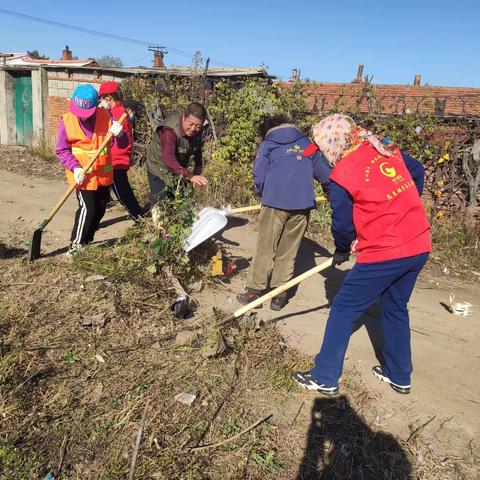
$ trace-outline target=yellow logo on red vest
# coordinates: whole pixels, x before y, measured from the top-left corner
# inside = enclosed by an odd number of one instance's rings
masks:
[[[388,177],[391,178],[395,177],[397,174],[395,168],[388,162],[382,162],[379,167],[380,171],[383,175]]]

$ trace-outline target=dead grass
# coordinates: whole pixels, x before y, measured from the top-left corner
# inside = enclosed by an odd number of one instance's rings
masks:
[[[137,199],[141,205],[146,205],[149,200],[149,196],[150,188],[148,182],[147,174],[147,170],[145,165],[136,165],[131,168],[130,169],[128,174],[130,183],[135,193]]]
[[[445,266],[454,271],[458,271],[463,276],[475,278],[478,281],[478,276],[472,277],[472,271],[480,272],[480,222],[468,227],[465,216],[459,213],[454,217],[441,217],[432,221],[432,236],[434,247],[432,254],[432,259],[434,263],[442,268]]]
[[[297,391],[290,378],[291,370],[307,368],[308,362],[287,348],[273,325],[254,332],[245,321],[223,332],[230,349],[218,358],[207,356],[221,335],[214,323],[214,313],[183,321],[175,320],[168,309],[173,295],[162,276],[119,277],[113,274],[102,281],[85,281],[88,274],[60,261],[43,260],[31,265],[15,258],[2,261],[0,316],[0,416],[2,420],[0,456],[0,479],[42,479],[49,471],[57,478],[82,479],[104,479],[125,478],[128,473],[140,419],[147,403],[146,419],[134,478],[177,479],[286,479],[321,478],[464,479],[476,460],[473,454],[467,459],[439,458],[425,447],[419,426],[412,426],[412,437],[404,442],[382,431],[374,422],[376,398],[366,391],[355,372],[347,372],[342,389],[349,394],[332,401]],[[175,345],[175,334],[182,330],[196,330],[200,336],[198,342],[190,346]],[[191,406],[184,405],[173,398],[182,391],[198,396]],[[272,418],[233,440],[226,441],[272,413]],[[192,451],[195,447],[227,441],[218,447]]]
[[[58,162],[55,152],[55,144],[54,140],[50,138],[46,139],[45,138],[38,142],[36,146],[27,147],[27,153],[33,157],[39,158],[48,162],[54,163]]]
[[[63,167],[54,156],[49,153],[44,155],[45,152],[40,152],[22,147],[12,146],[0,146],[0,169],[18,174],[24,177],[53,179],[65,181],[65,172]]]

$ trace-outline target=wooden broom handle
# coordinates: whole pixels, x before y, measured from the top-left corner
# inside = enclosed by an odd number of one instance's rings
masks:
[[[100,146],[96,153],[83,169],[84,174],[90,169],[101,153],[111,140],[113,136],[112,132],[108,132],[104,140]],[[57,203],[52,209],[48,215],[47,220],[50,221],[74,190],[76,189],[77,185],[75,184],[70,186],[61,198]],[[126,119],[128,114],[125,112],[118,121],[121,125]]]
[[[229,211],[228,213],[230,214],[234,214],[250,212],[256,211],[260,210],[262,205],[255,205],[253,206],[236,208]],[[315,198],[316,202],[321,202],[326,201],[326,197],[317,197]]]
[[[296,285],[319,272],[328,268],[332,265],[333,258],[331,258],[296,277],[284,284],[244,306],[238,309],[233,313],[223,319],[219,323],[220,326],[230,322],[235,319],[240,317],[251,310],[283,292]]]

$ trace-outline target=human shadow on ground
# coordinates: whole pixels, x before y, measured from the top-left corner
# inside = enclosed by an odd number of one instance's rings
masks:
[[[332,255],[327,249],[316,242],[308,238],[304,238],[301,243],[296,259],[294,273],[295,277],[313,268],[317,265],[316,259],[321,258],[329,259]],[[330,306],[333,298],[341,286],[347,272],[330,267],[319,273],[325,280],[324,285],[328,306]],[[290,299],[294,297],[298,290],[298,285],[288,290],[288,298]]]
[[[218,240],[227,245],[240,247],[240,243],[228,239],[223,236],[224,232],[232,229],[241,227],[248,223],[248,220],[244,218],[234,217],[228,217],[227,219],[228,221],[225,227],[214,235],[212,238]]]
[[[304,454],[297,473],[296,480],[374,480],[382,479],[401,480],[410,480],[412,476],[412,467],[407,453],[392,435],[381,431],[373,431],[364,421],[350,404],[347,396],[341,396],[335,399],[317,398],[314,402],[311,413],[311,423],[309,427]]]
[[[0,243],[0,259],[5,259],[16,258],[24,256],[28,253],[28,250],[24,248],[12,247]]]
[[[99,228],[105,228],[115,224],[118,223],[129,220],[130,218],[128,214],[126,214],[121,216],[102,221],[99,225]]]
[[[107,240],[95,241],[91,244],[89,245],[97,247],[104,248],[105,248],[113,246],[118,240],[118,238],[112,238]],[[48,253],[41,255],[43,257],[54,257],[63,254],[67,252],[69,247],[65,246],[57,249]]]

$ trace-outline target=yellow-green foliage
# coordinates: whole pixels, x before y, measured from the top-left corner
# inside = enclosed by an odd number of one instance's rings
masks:
[[[306,110],[306,98],[302,85],[295,86],[290,89],[281,88],[267,79],[252,79],[246,81],[238,88],[227,82],[218,83],[215,87],[215,94],[208,99],[208,108],[218,134],[217,140],[213,140],[206,148],[207,156],[210,160],[205,169],[211,184],[206,196],[217,202],[227,202],[237,205],[244,205],[258,201],[253,194],[253,185],[252,174],[253,162],[259,142],[257,132],[260,121],[265,115],[282,113],[291,118],[295,118]]]

